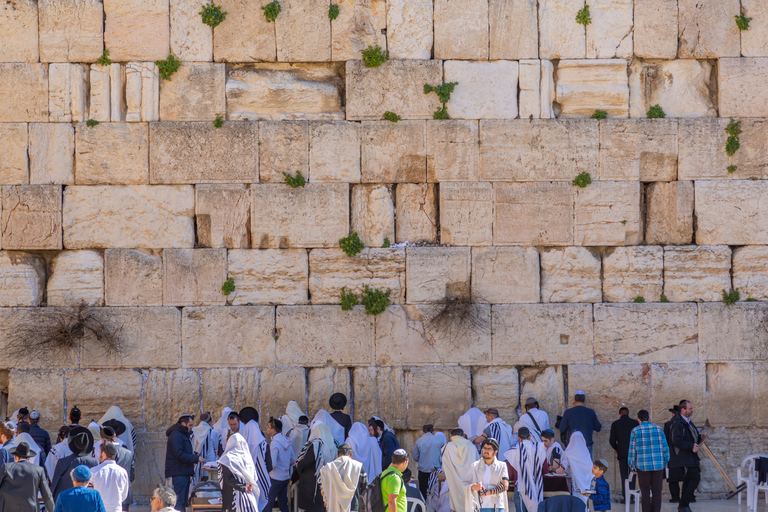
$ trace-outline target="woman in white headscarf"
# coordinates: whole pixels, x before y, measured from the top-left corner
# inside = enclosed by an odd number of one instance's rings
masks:
[[[29,445],[30,449],[37,454],[32,458],[30,460],[34,465],[39,466],[40,464],[40,459],[41,449],[34,440],[29,433],[23,432],[16,435],[14,443],[18,446],[21,442],[25,442]]]
[[[571,478],[571,485],[572,495],[579,498],[586,504],[588,501],[588,497],[583,495],[581,491],[590,489],[593,477],[592,470],[593,463],[587,447],[582,433],[578,431],[574,431],[571,435],[570,440],[562,455],[561,462],[561,467],[556,472],[561,473],[566,472]]]
[[[318,422],[312,427],[309,438],[297,460],[296,468],[299,475],[298,502],[298,507],[307,512],[321,512],[325,510],[325,506],[319,483],[321,470],[324,465],[336,459],[338,448],[329,427],[322,422]]]
[[[256,469],[252,459],[249,447],[244,437],[238,433],[231,435],[226,443],[224,453],[218,462],[219,466],[219,480],[222,490],[222,510],[226,512],[260,512],[258,503],[260,494]]]
[[[137,440],[136,433],[132,425],[122,412],[118,406],[111,406],[98,422],[101,427],[106,421],[114,419],[122,423],[126,427],[126,431],[118,437],[124,442],[126,448],[135,453],[135,448],[137,444]]]
[[[381,460],[382,452],[375,437],[370,436],[367,426],[360,422],[355,422],[351,428],[346,443],[352,447],[353,453],[352,458],[357,461],[362,463],[369,481],[371,483],[377,475],[381,473]]]

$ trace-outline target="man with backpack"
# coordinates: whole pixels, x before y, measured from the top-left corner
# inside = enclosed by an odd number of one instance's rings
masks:
[[[398,448],[392,455],[391,465],[375,478],[364,494],[363,499],[366,512],[407,512],[407,506],[406,485],[403,479],[403,473],[407,467],[409,459],[407,453],[404,449]]]

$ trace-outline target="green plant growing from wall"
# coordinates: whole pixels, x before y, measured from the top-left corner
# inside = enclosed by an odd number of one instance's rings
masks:
[[[364,290],[362,294],[361,303],[365,306],[366,314],[377,315],[383,312],[390,304],[390,298],[391,290],[384,291],[364,285]]]
[[[274,0],[263,7],[261,7],[264,13],[267,22],[274,22],[282,9],[280,4],[278,0]]]
[[[284,178],[284,182],[292,188],[306,187],[306,180],[302,173],[297,169],[295,177],[286,172],[283,172]]]
[[[346,255],[350,257],[354,256],[363,250],[365,246],[362,241],[361,241],[357,232],[353,231],[348,237],[342,238],[339,241],[340,248],[344,251]]]
[[[170,81],[173,74],[180,68],[181,62],[177,60],[173,54],[169,54],[168,58],[165,60],[159,60],[154,63],[158,66],[159,74],[161,79]]]
[[[734,305],[740,298],[740,294],[738,289],[733,289],[728,292],[724,289],[722,291],[722,300],[725,305]]]
[[[388,111],[383,114],[383,119],[391,122],[396,123],[401,120],[401,116],[400,116],[395,113]]]
[[[228,278],[221,287],[223,295],[227,296],[231,294],[231,293],[235,291],[235,286],[234,279],[232,278]]]
[[[361,51],[362,56],[365,67],[378,67],[382,64],[388,60],[387,53],[378,45],[373,46],[369,45],[366,49],[362,50]]]
[[[222,116],[217,116],[213,123],[216,128],[220,128],[223,126],[224,122],[224,120]]]
[[[202,10],[198,13],[202,16],[202,22],[212,28],[214,28],[224,21],[228,13],[222,11],[222,7],[211,2],[202,6]]]
[[[385,237],[382,246],[382,248],[389,248],[391,247],[391,243],[388,237]]]
[[[591,118],[594,119],[603,120],[601,119],[606,119],[608,116],[607,112],[603,110],[597,110],[592,114]]]
[[[729,156],[733,156],[740,147],[740,139],[739,137],[742,132],[741,125],[741,121],[736,121],[735,119],[731,118],[729,123],[725,129],[725,132],[729,135],[725,145],[726,152]]]
[[[585,26],[585,27],[591,23],[591,17],[588,4],[584,4],[586,5],[576,13],[576,22]]]
[[[89,119],[86,123],[86,126],[90,127],[94,127],[101,123],[99,123],[99,121],[93,119]]]
[[[668,303],[669,301],[665,294],[663,292],[660,296],[660,302],[664,303]]]
[[[651,106],[647,112],[647,118],[654,119],[661,118],[665,118],[666,115],[662,107],[658,104]]]
[[[734,15],[737,27],[741,31],[745,31],[749,29],[749,25],[752,19],[751,17],[746,17],[744,11],[740,11],[742,12],[738,15]]]
[[[425,84],[423,89],[425,94],[429,94],[431,92],[435,92],[437,95],[441,103],[445,104],[450,100],[451,94],[454,90],[456,85],[458,85],[458,82],[449,82],[436,86],[432,86],[428,84]]]
[[[588,172],[584,171],[575,177],[572,183],[576,186],[580,188],[584,188],[592,183],[591,175]]]
[[[336,4],[331,4],[329,7],[328,16],[330,20],[336,20],[339,15],[339,6]]]
[[[732,173],[736,171],[737,170],[737,166],[735,165],[728,165],[727,168],[726,167],[728,173]]]
[[[640,296],[638,296],[633,299],[634,304],[635,303],[645,303],[645,301],[644,297]]]
[[[355,306],[359,304],[359,299],[357,295],[353,292],[346,289],[346,287],[342,287],[340,292],[341,306],[342,310],[346,311],[350,310]]]
[[[102,54],[96,62],[100,65],[103,66],[107,66],[111,64],[112,62],[110,58],[109,57],[109,51],[108,49],[104,49]]]
[[[438,107],[438,108],[433,114],[433,119],[438,120],[445,120],[449,119],[446,106],[445,105],[442,107]]]
[[[757,299],[751,297],[744,300],[747,302],[757,302]]]

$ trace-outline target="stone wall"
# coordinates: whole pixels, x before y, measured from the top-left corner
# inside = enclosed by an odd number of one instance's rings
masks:
[[[684,397],[694,402],[696,423],[711,426],[711,448],[732,475],[744,455],[768,450],[768,414],[765,407],[768,370],[768,185],[768,12],[757,0],[594,0],[588,26],[574,22],[584,0],[338,0],[339,18],[328,20],[328,0],[282,0],[282,13],[270,24],[253,1],[221,0],[228,19],[214,29],[201,23],[199,0],[8,0],[0,12],[0,409],[34,406],[51,432],[64,422],[66,409],[77,404],[89,420],[116,402],[139,431],[137,496],[144,499],[162,478],[166,428],[179,414],[255,405],[264,417],[280,414],[292,398],[314,415],[334,390],[347,393],[355,420],[383,416],[409,449],[426,421],[448,430],[469,406],[495,406],[512,423],[520,400],[534,393],[554,421],[576,389],[584,389],[606,429],[597,436],[596,456],[613,460],[607,429],[620,406],[649,409],[656,423],[667,421],[669,407]],[[32,357],[19,364],[8,356],[13,332],[50,324],[84,302],[100,322],[121,328],[122,353],[104,355],[92,337],[50,362]],[[360,292],[364,285],[391,290],[391,307],[376,317],[339,308],[342,287]],[[432,120],[440,101],[422,87],[458,81],[447,108],[450,120]],[[360,51],[371,44],[387,50],[390,60],[375,69],[363,66]],[[706,459],[701,492],[715,496],[728,489]],[[338,240],[355,230],[368,248],[350,258],[341,251]],[[183,63],[169,81],[161,80],[156,62],[172,53]],[[725,149],[730,118],[741,121],[740,148],[731,156]],[[308,186],[291,190],[283,181],[283,172],[304,174]],[[743,9],[752,20],[748,31],[738,31],[733,18]],[[445,300],[458,299],[460,311],[445,321]],[[738,304],[722,304],[723,290],[739,289]],[[667,119],[645,119],[648,108],[661,104]],[[580,172],[589,172],[593,183],[580,189],[572,182]],[[236,291],[225,297],[221,285],[231,277]],[[398,123],[381,120],[385,110],[402,116]],[[611,484],[618,491],[617,466],[611,463]],[[107,48],[113,64],[95,63]],[[589,119],[598,108],[609,114],[606,120]]]

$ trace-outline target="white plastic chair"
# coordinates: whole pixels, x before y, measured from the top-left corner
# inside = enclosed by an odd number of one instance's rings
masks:
[[[292,504],[293,512],[298,512],[298,482],[296,482],[289,485],[289,495],[292,499]]]
[[[739,468],[737,468],[737,480],[736,485],[746,484],[746,488],[745,492],[747,505],[749,509],[756,510],[757,504],[757,498],[759,490],[766,491],[766,501],[768,504],[768,485],[758,486],[758,475],[755,467],[757,460],[762,457],[768,457],[768,455],[760,454],[754,454],[748,456],[743,459]],[[741,493],[738,493],[737,502],[741,504]]]
[[[411,497],[407,497],[407,502],[409,505],[413,502],[413,507],[408,506],[407,510],[408,509],[413,510],[411,511],[416,512],[416,507],[419,506],[421,507],[421,512],[427,512],[427,510],[426,505],[424,501],[420,499]]]
[[[624,482],[625,496],[625,512],[630,512],[630,505],[633,497],[635,498],[634,503],[634,512],[640,512],[640,502],[641,494],[639,490],[630,490],[630,484],[631,478],[627,478]]]

